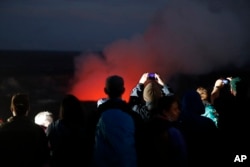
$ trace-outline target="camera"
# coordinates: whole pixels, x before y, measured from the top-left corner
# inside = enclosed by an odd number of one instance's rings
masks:
[[[149,73],[148,75],[148,79],[155,80],[156,78],[155,77],[155,73]]]
[[[225,79],[222,80],[223,84],[228,84],[229,82],[229,80]]]

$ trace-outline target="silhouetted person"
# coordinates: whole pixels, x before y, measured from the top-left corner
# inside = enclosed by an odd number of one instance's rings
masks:
[[[51,150],[51,161],[52,167],[76,166],[85,166],[89,165],[89,160],[90,156],[88,152],[88,148],[86,140],[86,132],[85,128],[84,115],[80,100],[75,96],[71,94],[67,94],[62,100],[60,106],[59,118],[48,126],[47,131],[46,130]]]
[[[132,89],[129,100],[129,104],[134,112],[138,113],[144,121],[148,121],[151,117],[152,113],[150,112],[156,108],[158,101],[159,98],[163,96],[173,95],[173,93],[169,86],[163,82],[159,75],[160,74],[152,73],[144,73],[141,77],[138,84]]]
[[[249,155],[249,129],[250,125],[249,124],[249,118],[248,114],[250,101],[248,95],[248,86],[246,78],[240,77],[228,77],[229,82],[227,84],[223,83],[223,79],[217,79],[214,85],[214,90],[213,88],[212,96],[216,110],[220,113],[219,122],[219,129],[221,134],[222,140],[223,152],[224,156],[223,157],[223,162],[233,166],[236,155]],[[247,160],[241,163],[243,165],[247,164]]]
[[[177,126],[180,113],[179,100],[174,96],[164,96],[159,99],[157,110],[152,113],[152,117],[149,121],[145,122],[144,132],[144,136],[141,141],[144,145],[144,156],[143,161],[141,166],[158,167],[187,167],[187,151],[185,138],[183,137],[182,133]]]
[[[13,117],[7,122],[0,128],[0,163],[1,167],[41,167],[49,165],[49,150],[48,143],[45,132],[44,132],[43,128],[36,124],[31,120],[27,117],[30,107],[29,96],[26,94],[19,93],[12,96],[10,109],[12,113]]]
[[[219,164],[218,151],[220,151],[219,145],[218,134],[218,130],[216,126],[213,121],[209,118],[200,115],[205,114],[205,108],[200,96],[196,90],[189,90],[184,93],[181,102],[180,128],[185,138],[187,144],[188,160],[188,166],[206,166],[210,167],[212,165]]]
[[[122,101],[122,96],[125,90],[123,77],[116,75],[111,76],[107,77],[104,89],[104,91],[108,96],[106,101],[98,106],[99,117],[96,128],[95,138],[95,142],[93,158],[93,167],[137,167],[137,162],[136,145],[135,138],[136,128],[134,120],[130,113],[130,108],[128,104],[123,100]]]

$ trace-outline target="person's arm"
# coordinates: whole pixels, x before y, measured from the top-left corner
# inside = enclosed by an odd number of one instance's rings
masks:
[[[170,86],[164,83],[160,76],[158,75],[160,74],[155,74],[156,80],[158,83],[159,84],[162,86],[162,90],[164,95],[167,96],[169,96],[174,95],[174,94]]]
[[[129,100],[129,104],[132,106],[139,103],[141,98],[142,98],[142,94],[144,86],[144,84],[146,81],[148,77],[148,73],[144,73],[141,77],[137,85],[132,89]]]
[[[213,89],[211,93],[210,100],[212,105],[214,105],[215,98],[216,99],[219,97],[220,93],[220,89],[223,88],[224,85],[223,80],[224,79],[217,79],[214,85]]]

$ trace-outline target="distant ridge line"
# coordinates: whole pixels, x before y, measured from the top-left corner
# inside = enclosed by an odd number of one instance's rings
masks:
[[[77,56],[81,54],[81,52],[77,51],[56,51],[24,50],[0,50],[0,74],[1,76],[18,75],[51,74],[73,74],[74,70],[74,60],[75,56]]]
[[[0,56],[8,54],[9,55],[13,54],[17,54],[28,55],[32,53],[34,54],[35,53],[47,53],[45,54],[51,53],[56,54],[60,55],[58,54],[69,55],[78,55],[82,53],[84,51],[67,51],[51,50],[0,50]]]

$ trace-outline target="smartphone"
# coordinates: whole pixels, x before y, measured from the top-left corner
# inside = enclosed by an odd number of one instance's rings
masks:
[[[224,79],[221,81],[225,84],[228,84],[229,82],[229,80],[225,79]]]
[[[155,73],[149,73],[148,76],[149,79],[155,79]]]

